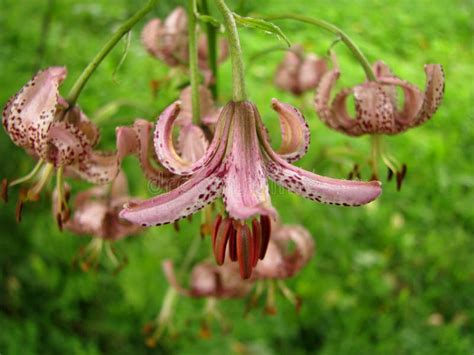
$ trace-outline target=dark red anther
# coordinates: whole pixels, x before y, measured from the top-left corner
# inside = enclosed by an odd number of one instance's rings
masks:
[[[237,233],[235,228],[233,227],[231,232],[229,236],[229,254],[230,260],[234,262],[238,260],[237,255],[237,250],[236,233]]]
[[[22,219],[22,213],[24,204],[22,200],[20,200],[17,202],[16,209],[16,219],[17,223],[20,223]]]
[[[228,240],[230,232],[233,227],[232,224],[232,220],[229,218],[225,218],[220,224],[217,231],[215,240],[214,253],[215,258],[218,265],[223,265],[225,258],[225,253]]]
[[[393,173],[392,169],[388,168],[387,177],[387,181],[391,181],[393,177],[394,173]]]
[[[222,216],[221,215],[217,215],[216,219],[215,219],[212,231],[211,240],[212,238],[212,244],[213,250],[215,247],[215,242],[217,234],[218,229],[220,224],[222,220]]]
[[[255,219],[252,222],[252,232],[253,236],[252,241],[253,241],[252,254],[252,266],[255,267],[259,259],[262,241],[262,228],[260,222]]]
[[[260,252],[259,257],[262,261],[265,256],[268,246],[270,240],[271,230],[271,222],[269,217],[264,215],[261,215],[260,219],[260,223],[262,231],[262,235]]]
[[[397,172],[396,177],[397,187],[397,191],[400,191],[403,181],[405,177],[406,176],[407,168],[406,164],[403,164],[400,172]]]
[[[8,180],[5,178],[4,178],[1,183],[1,193],[0,197],[5,203],[8,202]]]
[[[238,227],[237,232],[237,253],[240,270],[240,274],[242,279],[247,279],[251,276],[252,270],[252,236],[249,227],[245,224]]]
[[[63,220],[61,214],[62,213],[58,213],[56,216],[56,220],[57,224],[58,227],[61,232],[63,231]]]

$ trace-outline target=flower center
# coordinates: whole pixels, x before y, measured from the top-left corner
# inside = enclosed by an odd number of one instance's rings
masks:
[[[259,220],[255,219],[251,220],[250,226],[245,222],[233,219],[229,217],[222,218],[219,214],[214,223],[212,235],[212,245],[215,258],[218,265],[222,265],[225,262],[226,250],[228,250],[229,259],[233,262],[239,262],[240,274],[243,279],[249,279],[253,269],[257,264],[259,259],[262,260],[265,256],[270,238],[271,227],[270,218],[262,214]]]

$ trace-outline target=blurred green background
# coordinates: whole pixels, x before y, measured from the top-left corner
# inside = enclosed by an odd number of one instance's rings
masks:
[[[199,338],[203,301],[180,298],[173,320],[179,334],[175,339],[163,338],[154,349],[146,348],[141,327],[158,314],[167,284],[159,266],[165,257],[180,262],[192,237],[198,234],[199,218],[181,224],[182,230],[178,236],[171,227],[151,228],[142,235],[119,242],[115,247],[128,255],[128,266],[116,276],[106,268],[88,274],[71,267],[71,260],[88,240],[58,231],[50,211],[50,189],[39,202],[26,205],[22,224],[15,223],[15,189],[0,211],[0,354],[157,354],[161,353],[206,354],[471,354],[474,350],[474,207],[473,42],[472,2],[468,1],[296,0],[230,2],[244,12],[269,13],[294,12],[323,18],[340,26],[353,37],[370,60],[384,59],[400,77],[424,87],[423,63],[443,63],[446,74],[446,95],[440,110],[428,124],[387,140],[393,154],[408,165],[408,175],[401,192],[396,193],[394,184],[385,183],[382,198],[369,206],[351,209],[320,205],[279,190],[272,198],[285,223],[300,223],[310,230],[317,243],[317,252],[311,263],[287,284],[305,300],[299,315],[285,299],[278,298],[278,313],[271,317],[256,309],[243,318],[244,301],[224,301],[220,307],[234,326],[230,334],[223,334],[216,323],[211,323],[212,338],[205,340]],[[89,60],[123,19],[131,15],[145,1],[69,0],[1,0],[0,23],[0,103],[4,104],[41,66],[66,65],[70,72],[62,91],[64,94]],[[114,75],[125,45],[120,44],[104,62],[85,89],[79,101],[86,114],[97,118],[99,109],[112,102],[108,116],[100,117],[103,136],[101,147],[113,148],[114,126],[131,123],[136,116],[153,119],[179,92],[166,84],[155,99],[151,94],[149,80],[165,78],[168,68],[147,55],[138,38],[145,18],[133,31],[127,59]],[[334,148],[346,147],[365,157],[370,150],[368,137],[352,139],[327,129],[317,118],[311,104],[312,93],[300,99],[278,91],[272,84],[274,71],[284,52],[275,51],[250,63],[250,58],[260,50],[283,44],[276,38],[250,29],[241,29],[242,43],[247,63],[248,88],[251,99],[256,102],[274,137],[278,136],[278,123],[269,106],[273,96],[303,108],[310,125],[313,137],[310,152],[298,165],[325,175],[344,178],[352,166],[349,158],[334,155]],[[302,43],[308,51],[324,55],[335,37],[308,25],[280,20],[281,27],[293,43]],[[3,133],[0,138],[0,177],[14,178],[29,172],[34,162]],[[342,84],[349,86],[363,81],[363,72],[342,44],[335,46],[342,68]],[[147,186],[133,157],[124,162],[134,195],[149,196]],[[220,80],[220,103],[230,99],[230,66],[228,61],[222,66]],[[180,2],[163,0],[147,18],[165,15]],[[205,257],[209,251],[208,239],[201,244],[200,257]],[[87,184],[73,184],[75,191]],[[117,107],[125,99],[128,105]]]

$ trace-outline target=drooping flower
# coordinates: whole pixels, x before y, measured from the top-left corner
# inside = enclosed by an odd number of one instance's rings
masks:
[[[85,114],[76,107],[70,109],[65,99],[59,95],[59,86],[68,74],[65,67],[52,67],[37,73],[15,96],[9,100],[3,111],[2,122],[5,129],[14,143],[23,148],[30,154],[43,161],[51,164],[56,168],[68,166],[71,172],[92,183],[108,183],[118,174],[121,157],[115,152],[99,152],[92,149],[98,141],[100,136],[98,127],[87,118]],[[117,146],[127,143],[119,140]]]
[[[35,185],[27,191],[21,192],[17,210],[21,211],[23,201],[37,200],[39,192],[48,183],[54,169],[61,170],[61,178],[63,169],[67,175],[74,176],[96,184],[111,182],[119,172],[120,164],[123,157],[119,152],[127,151],[128,142],[117,137],[117,143],[118,151],[112,152],[97,151],[93,150],[100,136],[98,127],[88,119],[84,113],[77,107],[71,107],[59,93],[59,87],[67,75],[66,67],[51,67],[37,73],[19,92],[10,99],[3,110],[2,119],[3,126],[14,143],[23,148],[39,162],[31,173],[8,184],[10,187],[36,178]]]
[[[172,11],[163,22],[158,18],[150,20],[145,26],[142,32],[142,42],[149,53],[166,64],[172,67],[183,67],[187,65],[188,61],[188,21],[186,11],[183,7],[178,7]],[[209,76],[207,36],[200,36],[198,44],[198,64],[205,76]],[[219,49],[218,62],[222,62],[228,57],[228,45],[225,39],[219,40]]]
[[[222,299],[231,298],[243,298],[248,294],[252,286],[249,281],[241,279],[239,275],[239,271],[235,264],[227,263],[219,267],[207,261],[202,262],[193,267],[191,274],[189,289],[185,289],[179,284],[174,271],[173,263],[168,260],[163,263],[163,269],[166,277],[170,285],[176,289],[181,294],[190,297],[201,298],[205,298],[209,297]]]
[[[256,267],[252,277],[255,279],[284,279],[292,277],[302,269],[311,259],[314,254],[314,239],[306,229],[299,225],[285,225],[277,224],[273,229],[267,250],[266,256]]]
[[[340,75],[340,71],[337,65],[322,78],[315,97],[315,107],[321,120],[330,128],[351,136],[357,136],[368,134],[373,136],[372,155],[372,174],[374,178],[378,177],[375,158],[381,158],[389,170],[389,181],[395,173],[397,178],[397,186],[399,190],[406,173],[406,164],[401,165],[382,148],[380,135],[395,135],[422,124],[428,120],[434,115],[442,101],[444,93],[444,74],[441,64],[425,64],[426,85],[423,93],[414,85],[393,75],[388,66],[381,61],[377,61],[372,68],[376,77],[376,81],[369,81],[351,88],[342,89],[330,103],[331,93]],[[351,94],[354,98],[355,106],[355,117],[350,116],[347,109],[347,100]],[[400,107],[397,96],[397,87],[403,92],[403,106]]]
[[[205,154],[197,161],[191,163],[183,160],[176,152],[172,138],[172,127],[179,113],[180,102],[176,102],[166,109],[159,118],[155,132],[155,148],[158,158],[165,167],[175,174],[190,177],[187,181],[176,189],[138,204],[128,204],[121,213],[121,217],[143,226],[161,225],[171,223],[194,213],[222,196],[228,216],[219,226],[217,233],[220,237],[219,245],[224,251],[230,233],[237,232],[237,255],[243,278],[249,278],[253,267],[253,255],[260,254],[262,244],[254,243],[254,239],[267,223],[270,217],[276,217],[276,212],[271,203],[266,179],[270,178],[287,189],[309,199],[324,203],[348,206],[358,206],[374,200],[381,192],[380,182],[360,182],[334,179],[320,176],[296,167],[289,163],[302,157],[308,148],[309,140],[309,129],[302,114],[291,106],[274,99],[271,104],[280,116],[282,131],[282,143],[277,153],[269,145],[267,134],[256,107],[249,101],[231,102],[224,107],[220,115],[212,142]],[[256,232],[251,232],[245,221],[251,220],[258,215],[262,216],[261,222],[254,221]]]
[[[313,54],[305,55],[302,45],[293,45],[288,51],[277,69],[275,76],[275,85],[281,89],[292,93],[295,95],[300,95],[306,91],[316,88],[322,77],[327,70],[327,64],[325,60]]]
[[[351,88],[344,89],[338,93],[330,105],[330,95],[340,75],[340,70],[336,66],[324,76],[319,86],[315,100],[315,107],[322,121],[331,128],[352,136],[358,136],[364,134],[387,134],[391,135],[400,133],[410,128],[420,125],[432,117],[441,103],[444,93],[444,74],[441,64],[429,64],[424,66],[427,79],[424,94],[416,86],[393,75],[391,71],[385,63],[379,61],[374,64],[373,70],[376,76],[377,81],[369,81]],[[349,117],[346,104],[349,95],[354,95],[356,117]],[[396,92],[398,86],[404,93],[403,108],[398,107]]]
[[[108,256],[117,268],[122,266],[118,260],[112,248],[109,243],[117,241],[140,232],[142,228],[140,226],[130,223],[119,218],[119,213],[124,203],[131,200],[128,191],[128,184],[124,173],[120,173],[110,186],[97,186],[81,192],[76,195],[74,203],[72,216],[62,224],[62,228],[80,236],[88,236],[93,238],[93,241],[84,249],[80,252],[81,267],[86,270],[90,267],[97,264],[103,249],[105,248]],[[53,196],[53,205],[56,214],[59,213],[56,196]]]
[[[268,246],[267,252],[265,257],[254,269],[251,280],[257,283],[257,288],[255,293],[250,300],[250,308],[254,305],[258,304],[258,300],[266,289],[267,297],[265,308],[268,314],[273,314],[276,312],[275,301],[275,285],[282,295],[299,309],[301,302],[299,298],[285,285],[284,280],[292,277],[298,273],[310,261],[314,254],[315,245],[314,240],[309,231],[299,225],[285,225],[275,222],[272,231]],[[261,283],[264,279],[272,282]]]

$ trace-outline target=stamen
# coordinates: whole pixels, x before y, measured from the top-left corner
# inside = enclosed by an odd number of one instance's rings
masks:
[[[255,219],[252,222],[252,232],[253,236],[252,241],[253,241],[252,252],[252,267],[255,267],[259,259],[262,241],[262,228],[260,222]]]
[[[260,223],[262,231],[262,235],[261,246],[260,250],[259,257],[262,261],[265,256],[268,246],[270,240],[271,230],[271,222],[269,217],[261,214],[260,219]]]
[[[225,258],[225,253],[228,240],[232,226],[232,220],[229,218],[225,218],[220,224],[216,233],[214,249],[214,254],[216,261],[218,265],[223,265]]]
[[[407,168],[406,164],[403,164],[400,172],[397,172],[396,177],[397,187],[397,191],[400,191],[403,181],[406,175],[407,169]]]
[[[236,233],[236,229],[232,227],[232,231],[230,235],[229,236],[229,254],[230,260],[234,262],[238,260],[237,255],[237,250]]]
[[[32,171],[23,177],[16,179],[9,183],[8,187],[12,187],[14,186],[28,181],[35,177],[38,172],[43,164],[43,161],[44,160],[40,159],[35,166]]]
[[[239,264],[240,270],[240,274],[243,279],[247,279],[251,276],[252,270],[252,236],[249,227],[245,224],[237,228],[237,253]]]

